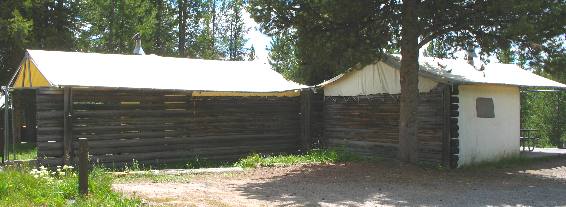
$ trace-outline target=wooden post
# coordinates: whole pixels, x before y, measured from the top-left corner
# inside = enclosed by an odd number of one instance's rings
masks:
[[[88,195],[88,181],[89,167],[90,167],[88,159],[88,143],[86,138],[79,138],[79,190],[79,194],[83,196]]]
[[[2,156],[1,163],[4,164],[4,147],[5,137],[5,133],[4,118],[4,111],[5,110],[1,109],[0,114],[0,125],[1,123],[0,130],[1,128],[0,133],[0,155]]]
[[[67,165],[71,165],[72,157],[72,121],[72,94],[71,87],[64,87],[64,112],[63,117],[64,115],[64,120],[63,127],[64,125],[63,144],[63,152],[64,150],[63,159],[63,164]]]
[[[450,162],[451,152],[450,145],[451,147],[450,141],[451,137],[450,133],[451,105],[451,93],[450,89],[451,89],[450,85],[444,85],[442,91],[442,101],[443,107],[442,105],[443,111],[441,115],[443,120],[442,147],[442,165],[446,167],[450,167]]]
[[[8,151],[10,132],[10,128],[9,109],[9,93],[8,88],[2,87],[2,89],[4,96],[4,118],[3,116],[4,122],[4,140],[2,140],[3,144],[3,146],[2,151],[3,149],[2,163],[4,163],[7,159],[8,161]]]
[[[306,151],[310,149],[312,144],[311,135],[311,97],[312,91],[309,89],[305,89],[301,91],[301,113],[302,117],[301,132],[301,148]]]

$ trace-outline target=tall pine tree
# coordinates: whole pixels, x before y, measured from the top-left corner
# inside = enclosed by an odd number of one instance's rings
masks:
[[[484,52],[489,53],[511,42],[522,48],[529,49],[525,54],[536,54],[539,47],[544,47],[544,43],[550,38],[564,34],[565,18],[561,18],[566,10],[566,1],[530,1],[526,0],[486,1],[455,0],[451,1],[419,0],[392,1],[386,0],[358,1],[293,1],[251,0],[248,8],[256,21],[260,22],[264,30],[272,35],[290,28],[297,28],[298,46],[305,77],[308,84],[316,84],[342,72],[347,68],[358,63],[368,63],[380,57],[393,44],[398,44],[402,56],[400,69],[401,81],[399,144],[399,156],[402,161],[417,162],[417,125],[416,116],[418,100],[418,67],[419,49],[434,39],[441,39],[446,43],[470,50],[478,46]]]

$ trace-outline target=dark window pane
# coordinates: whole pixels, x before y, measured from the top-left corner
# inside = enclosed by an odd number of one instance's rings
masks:
[[[485,98],[481,97],[476,99],[476,107],[477,117],[480,118],[493,118],[495,117],[494,110],[494,106],[493,99],[491,98]]]

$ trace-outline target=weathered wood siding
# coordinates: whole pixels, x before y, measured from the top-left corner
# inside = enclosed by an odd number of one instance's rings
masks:
[[[234,160],[253,152],[264,153],[285,153],[296,152],[300,146],[300,128],[301,121],[300,108],[300,97],[218,97],[192,96],[190,91],[139,90],[127,89],[103,90],[72,88],[72,130],[73,148],[77,148],[76,138],[87,137],[93,161],[116,166],[120,166],[133,160],[149,164],[184,161],[196,158],[215,160]],[[39,156],[43,163],[61,163],[64,151],[63,89],[39,89],[37,97],[37,106],[38,130],[37,135]],[[75,159],[73,155],[76,149],[71,151],[71,160]]]
[[[25,142],[32,143],[36,143],[36,132],[35,128],[36,124],[36,117],[35,91],[37,90],[31,89],[20,89],[11,91],[11,102],[13,106],[12,116],[13,124],[13,128],[12,130],[15,143]]]
[[[382,94],[378,95],[339,97],[329,96],[325,97],[324,106],[324,137],[329,147],[343,147],[350,151],[365,156],[376,156],[388,158],[396,158],[398,151],[399,113],[400,109],[399,100],[399,95]],[[447,164],[445,152],[447,143],[449,130],[447,123],[449,110],[445,108],[450,106],[446,98],[446,91],[449,87],[440,83],[439,86],[428,93],[421,93],[419,97],[418,116],[418,131],[419,161],[432,164]]]

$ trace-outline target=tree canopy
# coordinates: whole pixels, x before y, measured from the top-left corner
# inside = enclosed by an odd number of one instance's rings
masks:
[[[0,2],[0,84],[5,85],[23,57],[25,49],[36,49],[108,53],[131,54],[133,50],[132,36],[137,33],[141,33],[143,49],[148,53],[157,55],[210,59],[241,60],[248,59],[252,48],[248,48],[245,36],[247,29],[244,23],[243,12],[246,2],[242,0],[58,0],[8,0]]]
[[[349,1],[330,0],[326,1],[304,1],[298,0],[286,1],[250,0],[249,10],[255,20],[260,23],[265,32],[272,35],[283,33],[291,28],[296,31],[298,49],[301,51],[300,62],[306,83],[315,84],[340,73],[352,65],[377,59],[381,54],[400,51],[402,20],[402,2],[389,0]],[[506,48],[515,47],[514,53],[532,60],[543,51],[556,54],[556,50],[551,51],[549,43],[555,42],[554,38],[563,34],[566,29],[566,3],[562,1],[546,0],[540,1],[518,0],[501,1],[487,0],[480,1],[460,0],[427,0],[418,2],[417,9],[418,21],[414,28],[418,34],[418,49],[432,41],[434,47],[443,47],[438,51],[453,52],[459,49],[477,48],[484,55],[498,54]],[[445,57],[449,54],[437,54]]]
[[[386,52],[399,48],[401,55],[400,81],[401,87],[399,137],[399,157],[404,161],[415,162],[417,154],[417,122],[416,118],[418,101],[418,67],[419,49],[435,39],[443,46],[454,48],[461,48],[472,53],[478,47],[483,54],[490,54],[502,49],[506,49],[517,46],[525,57],[535,57],[541,50],[548,49],[549,41],[563,34],[566,29],[565,15],[566,2],[554,0],[531,1],[527,0],[407,0],[401,1],[389,0],[347,1],[334,0],[320,1],[286,0],[275,1],[271,0],[250,0],[249,10],[253,17],[269,35],[279,34],[290,29],[296,30],[298,51],[302,77],[307,84],[316,84],[328,79],[359,63],[367,63],[378,59]]]

